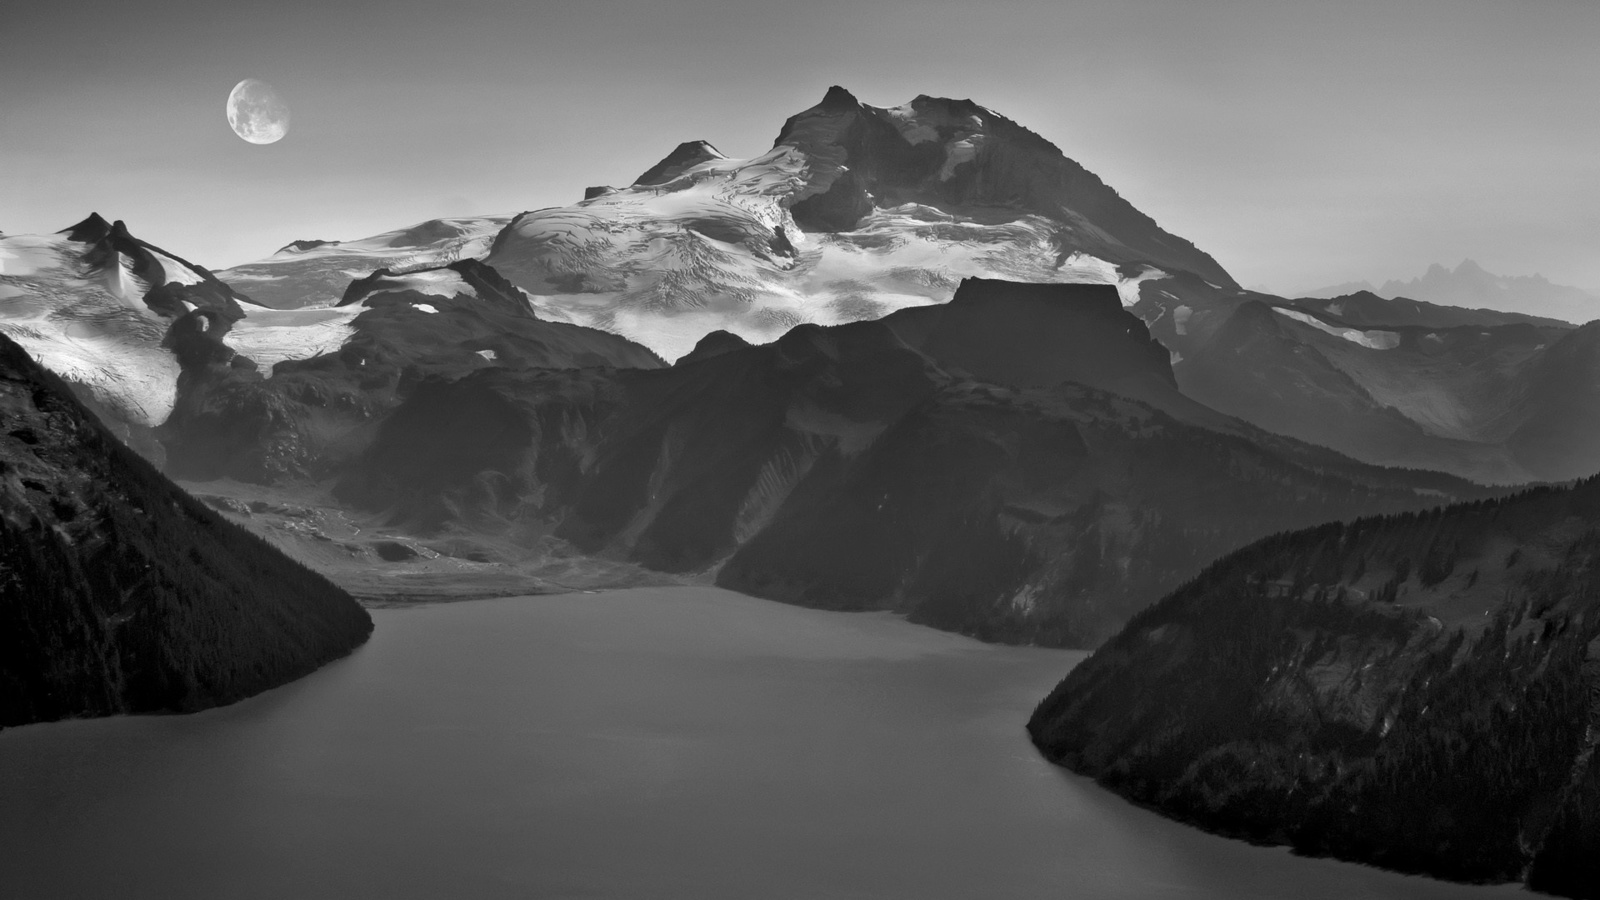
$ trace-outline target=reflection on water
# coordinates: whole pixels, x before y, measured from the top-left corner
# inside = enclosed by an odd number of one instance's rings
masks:
[[[0,897],[767,898],[1433,898],[1523,895],[1513,887],[1465,888],[1213,838],[1142,811],[1040,760],[1021,727],[1032,707],[1082,654],[990,646],[876,615],[807,611],[706,588],[663,588],[375,611],[378,629],[368,647],[305,680],[230,708],[189,716],[141,717],[32,726],[0,733]]]

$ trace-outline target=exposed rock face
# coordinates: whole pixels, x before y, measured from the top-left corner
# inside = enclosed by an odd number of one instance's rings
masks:
[[[1134,620],[1074,671],[1041,703],[1028,728],[1048,757],[1168,814],[1229,834],[1293,845],[1299,852],[1330,855],[1458,880],[1517,881],[1571,896],[1593,896],[1600,802],[1593,754],[1600,727],[1600,604],[1593,589],[1600,552],[1600,479],[1568,490],[1541,489],[1510,498],[1276,536],[1224,558]]]
[[[787,120],[775,143],[796,148],[811,160],[810,183],[797,194],[791,209],[803,229],[826,231],[852,231],[867,210],[915,203],[947,210],[1017,210],[1065,222],[1062,245],[1119,263],[1141,261],[1166,269],[1189,272],[1229,288],[1238,287],[1222,267],[1187,241],[1170,234],[1046,140],[989,109],[971,101],[919,96],[903,106],[885,109],[867,106],[836,85],[818,105]]]
[[[0,727],[65,718],[130,712],[191,711],[237,700],[296,678],[346,653],[366,639],[372,627],[369,617],[348,595],[187,496],[105,431],[57,378],[40,368],[13,342],[0,336],[0,407],[7,432],[0,434]]]
[[[961,287],[957,302],[835,328],[799,326],[771,345],[721,348],[664,370],[541,371],[496,369],[422,385],[378,430],[377,440],[340,480],[339,497],[422,531],[460,527],[533,539],[551,533],[583,551],[671,572],[715,574],[718,584],[762,596],[831,608],[904,610],[919,621],[996,640],[1091,645],[1138,608],[1229,547],[1274,530],[1377,509],[1414,508],[1428,501],[1418,489],[1472,492],[1465,483],[1377,470],[1223,420],[1216,428],[1172,417],[1151,404],[1091,387],[1128,385],[1156,401],[1178,403],[1167,358],[1136,318],[1120,309],[1111,287],[972,284]],[[994,341],[1015,343],[1011,358],[991,351]]]

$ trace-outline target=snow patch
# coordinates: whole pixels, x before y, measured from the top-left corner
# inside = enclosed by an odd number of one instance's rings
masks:
[[[940,181],[946,181],[953,177],[956,168],[975,159],[983,142],[983,135],[974,135],[954,141],[947,145],[945,162],[938,176]]]
[[[395,274],[437,268],[465,258],[481,258],[487,254],[498,232],[514,217],[507,215],[435,220],[355,241],[333,242],[305,249],[286,248],[265,259],[217,272],[219,278],[260,302],[279,307],[331,306],[339,302],[350,281],[384,268]]]
[[[161,266],[163,279],[162,284],[176,283],[187,286],[198,285],[204,283],[204,279],[198,272],[168,255],[152,248],[146,248]]]
[[[1140,286],[1143,281],[1161,279],[1170,277],[1168,273],[1154,267],[1147,266],[1138,274],[1130,278],[1119,278],[1115,281],[1121,302],[1125,309],[1139,303],[1141,292]]]
[[[483,349],[475,352],[480,356],[487,361],[493,362],[497,360],[497,355],[495,351],[491,349]]]
[[[1342,328],[1331,325],[1310,314],[1280,307],[1272,307],[1275,312],[1288,318],[1301,322],[1324,332],[1370,349],[1381,350],[1393,349],[1399,346],[1401,336],[1395,332],[1376,330],[1365,331],[1351,328]]]
[[[33,235],[17,235],[0,238],[0,276],[27,276],[64,265],[61,256],[64,238],[57,236]]]
[[[45,367],[86,388],[100,402],[139,424],[153,426],[163,423],[175,404],[178,367],[175,357],[161,346],[168,323],[143,304],[143,294],[149,287],[131,273],[131,261],[121,256],[97,271],[81,258],[81,245],[58,235],[20,235],[0,239],[0,300],[0,331],[14,340]]]
[[[337,351],[354,333],[352,322],[366,308],[359,304],[345,307],[274,310],[249,304],[242,304],[247,316],[234,324],[224,341],[236,351],[253,360],[270,376],[273,365],[287,360],[304,359]]]
[[[916,121],[916,111],[907,103],[906,105],[884,109],[883,112],[889,116],[891,122],[908,142],[914,145],[938,140],[938,131],[929,125]]]
[[[440,311],[431,304],[425,303],[415,303],[411,305],[415,309],[425,313],[436,314]]]

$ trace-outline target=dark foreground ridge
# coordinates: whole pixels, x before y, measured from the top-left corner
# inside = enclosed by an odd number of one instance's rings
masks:
[[[361,644],[372,631],[371,618],[346,593],[192,499],[109,434],[56,377],[42,369],[8,338],[0,336],[0,642],[0,727],[67,718],[132,712],[193,711],[235,701],[307,674]]]
[[[1034,741],[1049,758],[1139,802],[1214,831],[1331,856],[1462,881],[1520,881],[1537,890],[1575,897],[1600,897],[1600,621],[1600,478],[1575,486],[1274,536],[1230,555],[1147,611],[1070,674],[1039,706],[1028,726]]]

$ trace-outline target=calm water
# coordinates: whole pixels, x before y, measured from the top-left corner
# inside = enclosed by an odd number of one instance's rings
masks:
[[[1431,898],[1523,895],[1511,888],[1471,889],[1239,844],[1166,822],[1038,759],[1021,728],[1032,706],[1082,654],[989,646],[879,616],[814,612],[697,587],[462,603],[375,612],[379,628],[368,647],[305,680],[236,706],[192,716],[140,717],[34,726],[0,732],[0,897],[677,898]]]

